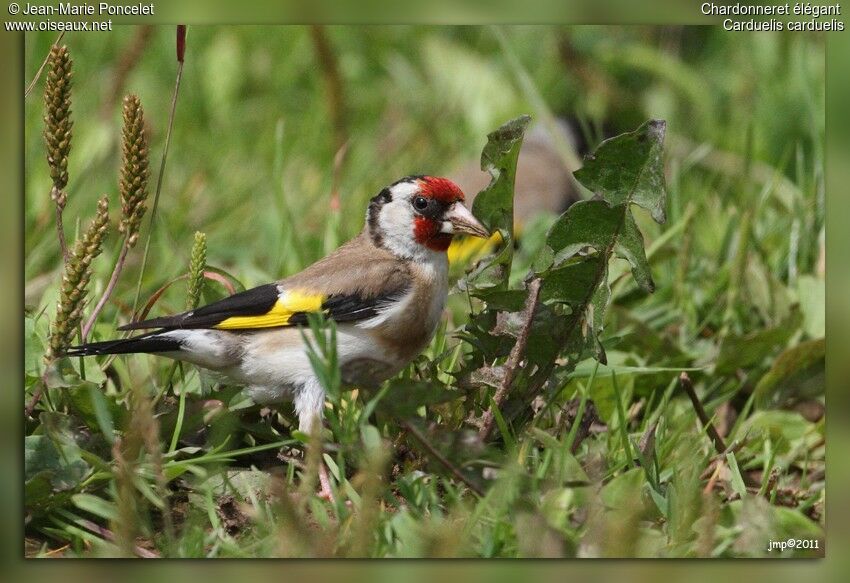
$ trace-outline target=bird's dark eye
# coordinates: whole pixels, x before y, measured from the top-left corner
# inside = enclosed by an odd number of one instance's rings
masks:
[[[427,199],[421,196],[418,196],[413,199],[413,205],[416,210],[422,211],[428,208],[429,203]]]

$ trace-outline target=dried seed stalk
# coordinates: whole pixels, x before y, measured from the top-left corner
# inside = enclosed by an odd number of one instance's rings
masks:
[[[102,251],[102,245],[108,226],[108,199],[105,195],[98,203],[96,215],[83,237],[77,241],[66,265],[56,314],[51,332],[48,359],[52,359],[61,354],[69,346],[80,323],[92,272],[91,262]]]
[[[146,210],[147,189],[149,174],[148,148],[144,125],[144,111],[138,97],[134,95],[128,95],[123,102],[122,162],[119,185],[122,208],[122,218],[118,230],[125,234],[130,248],[137,242],[140,224]]]
[[[64,190],[68,182],[68,160],[71,144],[73,122],[71,116],[72,61],[66,46],[52,46],[48,58],[49,70],[47,76],[44,95],[45,111],[44,121],[45,125],[44,136],[52,184],[50,195],[56,206],[56,226],[59,243],[65,262],[69,257],[62,220],[62,212],[67,202],[67,194]]]
[[[119,183],[119,188],[122,205],[122,216],[119,226],[119,231],[124,234],[124,239],[112,274],[105,290],[85,324],[82,331],[82,340],[86,340],[96,320],[115,288],[126,261],[127,255],[138,239],[140,225],[146,210],[147,191],[149,172],[147,137],[144,128],[144,112],[138,97],[134,95],[128,95],[124,100],[123,113],[122,148],[122,162]]]

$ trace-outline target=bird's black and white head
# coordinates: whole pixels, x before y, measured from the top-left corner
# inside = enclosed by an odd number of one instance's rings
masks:
[[[467,234],[479,237],[489,237],[488,231],[464,205],[464,194],[454,182],[446,178],[426,176],[409,176],[393,183],[371,199],[367,213],[367,228],[374,243],[389,250],[400,257],[412,258],[431,253],[444,253],[450,245],[454,235]]]

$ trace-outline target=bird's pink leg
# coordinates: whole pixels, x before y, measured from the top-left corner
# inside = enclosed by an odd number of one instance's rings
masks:
[[[317,378],[313,377],[307,379],[294,398],[294,403],[299,419],[299,430],[311,436],[314,431],[320,431],[321,425],[322,409],[324,405],[324,392]],[[320,458],[318,472],[320,489],[317,495],[324,500],[334,502],[334,498],[327,467],[324,460]],[[310,446],[314,446],[321,441],[317,440]]]
[[[320,489],[316,496],[326,501],[335,502],[335,500],[331,486],[327,466],[324,461],[321,461],[319,465],[319,475]]]

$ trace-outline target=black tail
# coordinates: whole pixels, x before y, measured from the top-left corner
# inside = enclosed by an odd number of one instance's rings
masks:
[[[161,335],[160,331],[124,339],[117,339],[108,341],[89,343],[69,348],[66,352],[65,356],[83,356],[113,354],[144,353],[155,353],[177,351],[182,346],[179,340]]]

